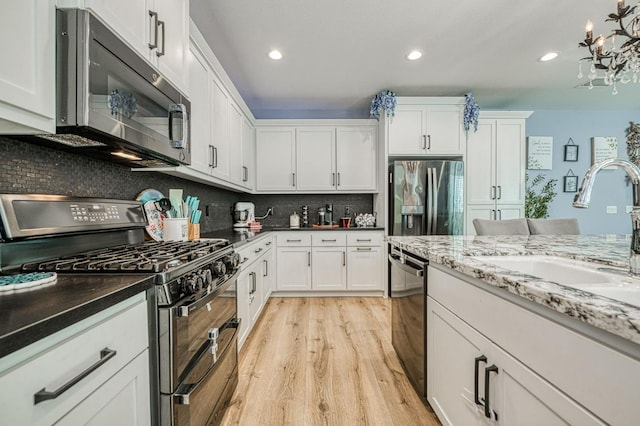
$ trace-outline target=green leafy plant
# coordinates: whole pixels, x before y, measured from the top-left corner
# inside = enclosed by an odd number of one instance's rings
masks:
[[[529,182],[529,176],[525,175],[526,196],[525,197],[525,217],[530,218],[546,218],[549,216],[548,212],[549,204],[557,194],[554,190],[558,179],[550,179],[545,182],[546,177],[540,173]]]

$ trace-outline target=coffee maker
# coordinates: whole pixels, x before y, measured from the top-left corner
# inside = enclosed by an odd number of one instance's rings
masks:
[[[234,209],[233,213],[234,217],[234,228],[249,228],[251,223],[255,221],[255,205],[251,202],[236,202],[234,205]]]

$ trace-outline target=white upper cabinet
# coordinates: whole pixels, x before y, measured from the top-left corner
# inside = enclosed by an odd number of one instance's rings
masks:
[[[229,98],[226,92],[220,83],[214,78],[211,87],[211,91],[212,95],[211,99],[212,107],[211,111],[212,133],[212,139],[209,145],[213,175],[226,180],[229,179],[230,162],[229,141]]]
[[[255,189],[255,184],[256,180],[255,176],[256,172],[255,146],[255,130],[249,121],[243,116],[241,132],[242,154],[242,166],[241,164],[242,182],[243,186],[250,190]]]
[[[464,98],[399,98],[394,117],[389,118],[389,155],[464,155],[464,144],[462,120]]]
[[[132,2],[128,0],[83,0],[84,7],[93,11],[100,18],[126,42],[137,51],[153,65],[167,78],[186,94],[187,84],[186,60],[189,43],[189,0],[149,0]],[[71,0],[59,0],[58,4],[65,6],[77,6],[77,1]]]
[[[0,68],[0,134],[26,134],[48,132],[55,132],[55,57],[55,15],[54,0],[21,0],[6,4],[0,18],[0,48],[3,58],[3,64]]]
[[[297,181],[297,189],[304,191],[334,191],[337,179],[335,164],[335,129],[332,127],[322,127],[316,128],[296,128],[296,159]]]
[[[234,102],[230,100],[229,103],[228,127],[229,131],[228,139],[229,161],[229,180],[233,183],[241,185],[243,184],[242,153],[242,136],[243,120],[242,113],[239,108]]]
[[[256,188],[258,191],[277,192],[288,192],[296,190],[295,128],[289,127],[283,128],[258,128],[256,131]]]
[[[211,94],[210,90],[211,74],[209,67],[206,60],[198,48],[192,41],[190,45],[188,61],[189,79],[189,87],[191,107],[191,147],[192,151],[190,167],[194,169],[205,173],[209,173],[210,163],[209,145],[211,140]]]
[[[303,125],[282,127],[258,126],[256,141],[257,151],[257,177],[256,190],[264,192],[288,192],[295,191],[305,193],[338,192],[377,192],[376,172],[377,168],[377,127],[372,125],[361,126],[353,125],[336,126],[328,124],[313,126],[308,121]]]
[[[338,191],[377,191],[377,128],[372,126],[366,126],[349,127],[345,126],[336,128],[336,168],[337,174],[336,183]]]

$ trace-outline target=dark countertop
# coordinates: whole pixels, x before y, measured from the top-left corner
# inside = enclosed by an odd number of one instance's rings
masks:
[[[57,283],[36,287],[19,292],[0,293],[0,358],[7,355],[82,320],[141,292],[145,291],[153,286],[153,275],[143,274],[115,274],[111,275],[71,274],[58,274]]]

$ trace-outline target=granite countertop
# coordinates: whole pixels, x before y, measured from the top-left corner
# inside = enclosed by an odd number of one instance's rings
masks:
[[[434,236],[409,237],[391,236],[386,238],[389,243],[409,252],[515,294],[573,318],[640,344],[640,307],[625,303],[584,291],[575,289],[477,260],[471,256],[494,255],[506,256],[513,255],[550,255],[597,263],[617,268],[628,269],[629,244],[628,236],[620,235],[614,238],[595,235],[570,235],[564,236],[536,235],[532,236]]]
[[[153,286],[153,275],[141,274],[114,274],[110,275],[72,274],[58,274],[56,283],[15,292],[0,293],[0,358],[7,355],[122,301],[148,289]]]

